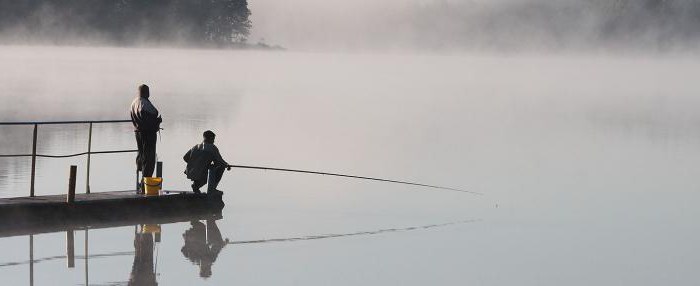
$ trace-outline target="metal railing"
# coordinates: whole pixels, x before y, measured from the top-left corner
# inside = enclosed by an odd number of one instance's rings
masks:
[[[33,125],[32,152],[31,154],[10,154],[4,155],[0,154],[0,158],[15,157],[31,157],[32,162],[31,167],[30,192],[30,197],[35,197],[36,157],[50,158],[66,158],[87,155],[86,176],[86,193],[90,194],[90,177],[91,155],[96,154],[129,153],[138,151],[136,150],[120,150],[98,151],[92,151],[92,138],[93,124],[124,123],[130,123],[132,120],[94,120],[92,121],[54,121],[32,122],[0,122],[0,126],[17,125]],[[37,137],[39,125],[69,125],[71,124],[89,124],[88,143],[87,152],[64,155],[55,155],[37,154]]]

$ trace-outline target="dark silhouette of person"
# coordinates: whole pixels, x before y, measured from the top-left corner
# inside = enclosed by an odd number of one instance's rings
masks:
[[[154,268],[154,241],[152,233],[136,233],[134,241],[135,253],[131,274],[127,285],[142,286],[153,286],[158,285]]]
[[[160,129],[162,119],[158,111],[149,99],[150,94],[148,85],[143,84],[138,87],[139,94],[133,101],[131,105],[131,119],[135,130],[135,134],[138,152],[136,159],[137,171],[142,171],[142,177],[151,177],[154,171],[156,162],[156,151],[157,133]],[[139,183],[141,187],[144,184]]]
[[[221,250],[228,244],[229,240],[223,239],[215,220],[211,219],[206,221],[206,225],[199,221],[191,221],[191,228],[185,231],[183,235],[184,245],[181,250],[184,256],[190,261],[200,267],[200,277],[207,278],[212,276],[212,266]]]
[[[199,189],[204,185],[208,183],[207,194],[221,194],[221,191],[216,189],[221,179],[225,169],[231,170],[228,164],[222,157],[218,149],[214,144],[216,134],[208,130],[203,133],[203,142],[192,147],[183,157],[184,161],[188,163],[185,172],[187,178],[193,181],[192,188],[195,193],[201,193]]]

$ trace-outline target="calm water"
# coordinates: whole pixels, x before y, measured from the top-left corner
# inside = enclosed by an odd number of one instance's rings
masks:
[[[695,268],[700,264],[697,181],[700,139],[696,75],[700,60],[686,57],[531,56],[340,54],[236,51],[75,48],[0,47],[0,121],[41,120],[125,119],[139,83],[151,85],[152,99],[165,118],[158,154],[165,165],[165,189],[185,190],[190,186],[183,174],[182,154],[209,128],[218,134],[217,143],[228,162],[328,171],[408,180],[465,188],[487,194],[483,196],[329,177],[242,170],[227,172],[221,185],[226,205],[216,227],[228,242],[271,240],[263,243],[235,243],[190,259],[181,250],[188,245],[183,235],[193,226],[188,222],[162,225],[161,240],[153,249],[155,279],[162,285],[695,285],[700,278]],[[135,226],[89,230],[88,284],[124,286],[135,272]],[[66,268],[65,232],[34,235],[34,285],[85,284],[84,231],[76,231],[76,268]],[[133,185],[133,154],[94,155],[90,182],[93,192],[131,189]],[[0,276],[6,285],[30,284],[28,236],[0,238]],[[87,125],[40,127],[38,153],[63,154],[83,152],[87,145]],[[66,193],[68,165],[79,165],[78,190],[84,190],[85,158],[38,160],[37,195]],[[0,197],[27,196],[29,159],[0,159]],[[95,126],[92,150],[133,149],[134,139],[128,124]],[[0,154],[30,153],[31,127],[0,127]],[[201,264],[211,264],[210,278],[201,277]],[[298,239],[322,235],[319,239]]]

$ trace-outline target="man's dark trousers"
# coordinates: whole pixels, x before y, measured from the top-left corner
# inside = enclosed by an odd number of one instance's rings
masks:
[[[207,179],[209,184],[207,188],[209,192],[210,191],[215,190],[219,183],[222,178],[224,172],[227,166],[220,166],[214,165],[209,169],[207,178],[200,179],[193,182],[193,188],[198,189],[207,184]]]
[[[136,162],[138,170],[142,171],[143,177],[151,177],[154,172],[156,161],[156,152],[157,132],[148,132],[136,131],[135,135],[137,143],[138,151]]]

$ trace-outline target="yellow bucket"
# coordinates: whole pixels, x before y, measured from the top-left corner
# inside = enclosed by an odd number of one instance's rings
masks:
[[[160,233],[161,231],[161,226],[157,224],[144,224],[142,225],[141,226],[141,233],[153,233],[151,234]]]
[[[148,195],[158,195],[162,185],[163,178],[159,177],[144,177],[145,194]]]

